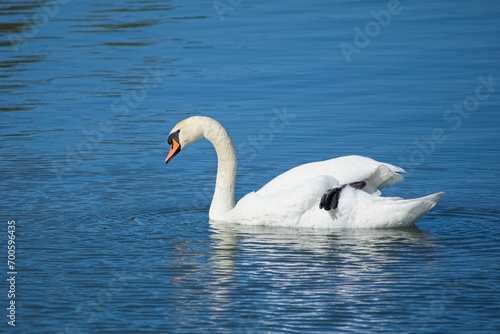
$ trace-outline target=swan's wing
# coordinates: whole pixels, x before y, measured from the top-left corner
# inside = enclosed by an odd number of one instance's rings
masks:
[[[231,216],[235,218],[230,220],[238,221],[246,224],[250,223],[261,224],[289,221],[289,224],[298,223],[303,214],[316,207],[319,212],[319,204],[321,197],[326,191],[339,185],[338,180],[331,176],[327,175],[319,175],[305,181],[291,185],[286,185],[278,190],[268,193],[252,192],[243,197],[230,212]]]
[[[346,156],[328,160],[304,164],[296,167],[276,177],[263,187],[257,193],[263,195],[267,195],[286,187],[295,187],[317,176],[326,175],[333,177],[338,180],[340,184],[346,184],[354,182],[365,181],[368,185],[363,189],[369,193],[375,193],[379,194],[379,190],[384,187],[394,184],[403,180],[403,176],[399,173],[406,173],[403,169],[393,165],[377,161],[366,157],[358,156]]]

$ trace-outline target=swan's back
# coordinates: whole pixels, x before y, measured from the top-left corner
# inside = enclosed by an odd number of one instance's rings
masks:
[[[377,193],[382,188],[394,184],[403,180],[403,176],[399,174],[405,172],[402,168],[389,164],[376,161],[370,158],[360,156],[352,155],[316,162],[309,163],[298,166],[276,177],[256,192],[261,195],[269,195],[280,190],[293,187],[317,176],[323,175],[327,175],[336,179],[339,185],[362,181],[368,182],[365,190],[370,193]]]

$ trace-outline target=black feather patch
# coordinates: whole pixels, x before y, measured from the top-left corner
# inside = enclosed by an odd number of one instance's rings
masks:
[[[361,189],[365,187],[366,186],[366,182],[364,181],[358,181],[360,182],[355,182],[348,184],[352,187],[356,189]]]
[[[323,194],[321,199],[320,201],[319,208],[321,209],[325,208],[326,204],[326,198],[328,194],[331,189],[328,190]]]
[[[330,189],[324,194],[323,195],[320,201],[320,206],[319,204],[320,209],[324,209],[328,211],[332,209],[336,209],[338,207],[338,203],[340,196],[340,194],[345,185],[344,186],[336,188]]]
[[[343,184],[343,186],[327,190],[322,196],[320,201],[319,208],[328,211],[332,209],[337,209],[341,191],[347,186]],[[360,182],[355,182],[348,184],[352,187],[356,189],[363,189],[366,185],[366,181],[358,181]]]

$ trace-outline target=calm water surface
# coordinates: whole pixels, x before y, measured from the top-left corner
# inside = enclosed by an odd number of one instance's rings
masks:
[[[500,172],[499,136],[500,78],[500,4],[493,1],[458,2],[452,1],[337,1],[279,2],[250,1],[93,1],[1,2],[0,83],[1,181],[2,244],[7,242],[7,220],[16,220],[16,327],[23,333],[203,332],[240,333],[365,332],[500,333],[500,217],[498,187]],[[208,143],[199,143],[182,152],[169,166],[164,165],[167,133],[176,122],[193,114],[217,117],[231,133],[239,155],[238,198],[297,164],[349,154],[359,154],[400,165],[409,171],[406,181],[385,194],[412,197],[446,190],[441,202],[413,229],[315,231],[208,224],[208,212],[216,169],[215,155]],[[11,329],[7,322],[7,249],[2,245],[1,332]]]

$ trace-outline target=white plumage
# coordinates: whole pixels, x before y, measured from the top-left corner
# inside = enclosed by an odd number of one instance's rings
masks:
[[[347,156],[298,166],[276,177],[259,190],[245,195],[235,206],[234,191],[237,162],[233,144],[226,130],[216,121],[207,117],[195,116],[186,119],[177,124],[170,133],[169,138],[172,147],[166,161],[167,163],[181,150],[191,143],[202,138],[208,139],[214,146],[218,159],[218,166],[215,191],[209,214],[211,220],[257,225],[297,227],[328,228],[383,228],[409,226],[414,224],[435,205],[443,193],[438,193],[419,198],[406,200],[398,197],[382,197],[380,189],[402,181],[404,170],[398,167],[361,156]],[[330,189],[342,186],[337,208],[329,210],[320,209],[319,204],[323,195]],[[363,181],[367,184],[361,189],[356,189],[348,184]]]

